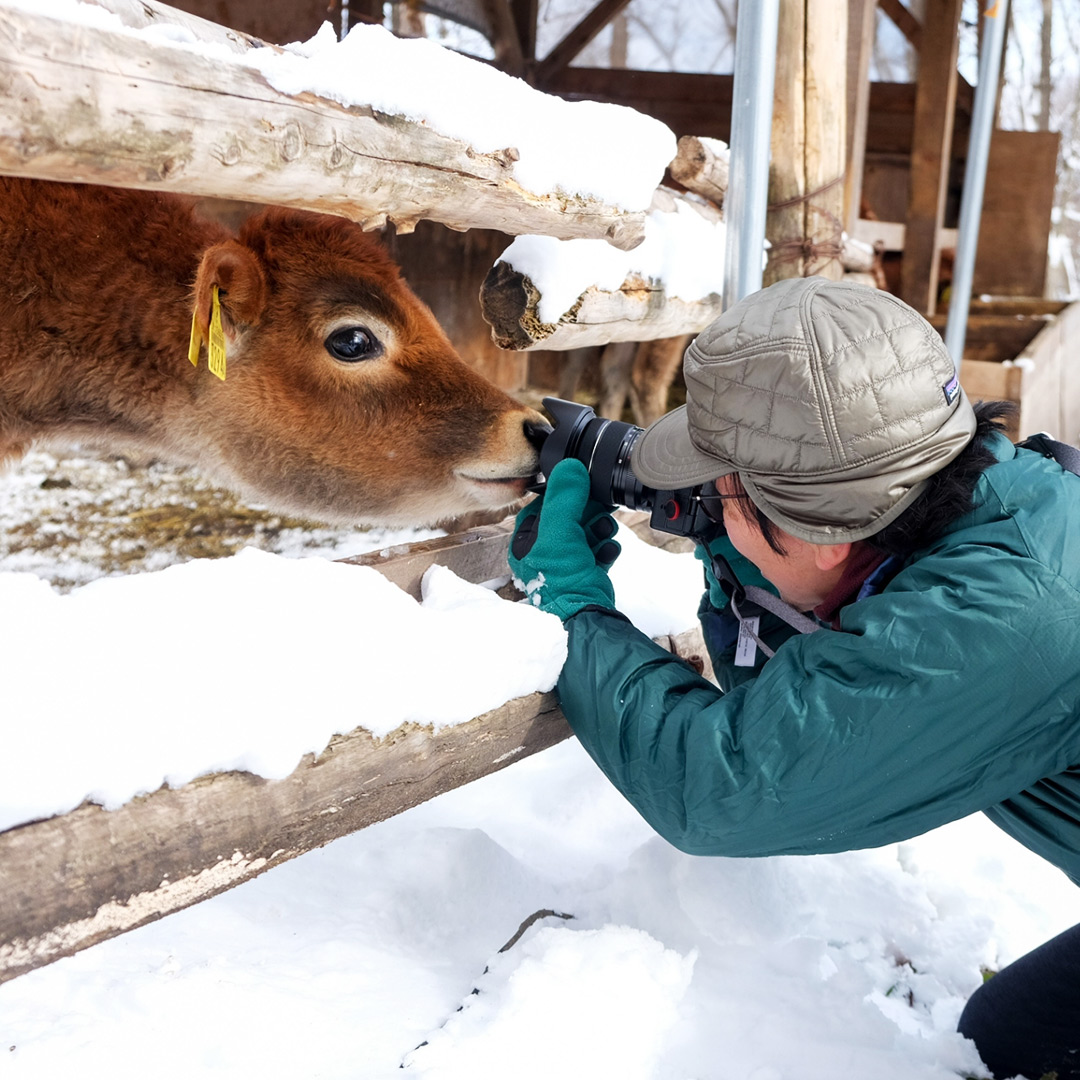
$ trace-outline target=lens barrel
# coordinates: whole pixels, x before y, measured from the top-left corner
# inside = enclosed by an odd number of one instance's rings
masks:
[[[554,429],[547,437],[540,451],[540,471],[546,478],[560,460],[571,457],[581,461],[589,472],[592,498],[607,506],[623,505],[631,509],[651,510],[654,492],[640,483],[630,470],[629,461],[632,448],[643,432],[642,428],[622,422],[599,417],[592,408],[549,396],[542,401],[554,421]]]
[[[599,417],[591,407],[548,396],[542,402],[555,423],[540,449],[540,471],[545,480],[531,490],[542,491],[553,468],[564,458],[575,458],[585,465],[590,477],[590,493],[595,500],[608,507],[622,506],[651,513],[650,525],[655,529],[678,535],[700,538],[716,535],[721,528],[704,513],[700,498],[701,486],[673,491],[658,491],[642,484],[630,469],[630,458],[634,446],[643,433],[642,427]]]

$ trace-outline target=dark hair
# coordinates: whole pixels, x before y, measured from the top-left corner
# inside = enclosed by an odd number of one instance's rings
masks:
[[[974,405],[977,426],[972,440],[955,459],[928,479],[925,489],[899,517],[881,530],[867,538],[867,543],[890,555],[903,556],[927,546],[944,534],[952,523],[974,509],[974,489],[981,474],[998,460],[989,445],[996,434],[1006,431],[1007,422],[1018,412],[1015,403],[1008,401],[979,402]]]
[[[738,496],[734,501],[744,519],[751,523],[755,523],[769,547],[777,554],[782,556],[788,554],[783,544],[779,529],[752,500],[745,488],[737,472],[728,475],[728,482],[732,495]]]
[[[997,460],[988,445],[994,435],[1006,430],[1006,421],[1016,414],[1017,406],[1008,400],[975,403],[976,430],[970,442],[953,461],[929,478],[923,491],[897,519],[866,539],[866,543],[889,555],[904,556],[928,545],[945,533],[955,520],[974,509],[973,492],[980,475]],[[737,474],[731,474],[728,481],[732,493],[741,496],[736,502],[745,519],[756,523],[770,548],[779,555],[786,555],[780,530],[751,499]]]

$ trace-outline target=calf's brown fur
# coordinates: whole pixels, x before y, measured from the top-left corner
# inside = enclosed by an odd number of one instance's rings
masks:
[[[30,446],[81,443],[120,452],[135,449],[196,467],[243,494],[278,509],[338,523],[420,524],[507,505],[522,495],[538,466],[537,445],[546,426],[542,418],[487,382],[460,359],[425,305],[411,293],[379,243],[350,221],[328,216],[270,208],[248,221],[237,234],[196,214],[189,201],[168,195],[0,177],[0,463],[20,457]],[[210,318],[213,285],[218,286],[228,351],[226,380],[220,381],[207,369],[205,348],[197,369],[187,359],[193,310],[205,335]]]

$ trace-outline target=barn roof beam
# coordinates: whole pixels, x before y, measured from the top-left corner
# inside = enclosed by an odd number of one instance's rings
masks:
[[[535,72],[537,85],[543,86],[546,80],[569,65],[574,58],[608,23],[611,19],[628,5],[629,0],[600,0],[592,10],[560,41],[536,67]]]
[[[922,25],[901,0],[878,0],[878,5],[884,14],[889,17],[916,51],[921,49],[923,30]]]

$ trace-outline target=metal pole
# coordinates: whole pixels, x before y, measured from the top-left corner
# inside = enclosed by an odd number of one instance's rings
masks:
[[[770,147],[779,10],[779,0],[740,0],[737,19],[730,146],[730,173],[725,205],[726,237],[722,305],[724,309],[762,287]]]
[[[965,342],[990,143],[994,125],[997,92],[1007,21],[1008,0],[994,0],[983,16],[985,20],[969,144],[961,202],[956,252],[944,343],[958,371],[961,364]]]

